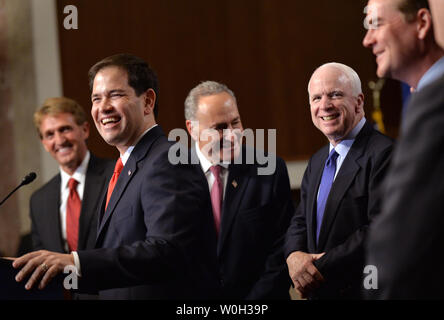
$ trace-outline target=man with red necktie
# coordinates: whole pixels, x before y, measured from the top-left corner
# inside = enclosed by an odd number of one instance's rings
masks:
[[[97,158],[89,152],[86,143],[89,133],[89,126],[83,108],[74,100],[64,97],[48,98],[34,114],[34,122],[42,144],[47,152],[57,161],[60,167],[60,173],[55,176],[32,195],[30,203],[31,231],[32,241],[34,250],[44,249],[62,253],[93,248],[95,244],[97,225],[97,213],[100,195],[106,187],[111,175],[113,161]],[[72,298],[89,299],[94,297],[85,295],[76,295]]]
[[[89,133],[89,125],[82,107],[74,100],[64,97],[48,98],[34,114],[34,122],[44,148],[58,163],[61,171],[31,196],[30,209],[33,250],[44,249],[59,252],[68,252],[86,249],[94,247],[97,225],[97,212],[100,194],[106,187],[111,176],[113,163],[111,160],[99,159],[89,152],[86,143]]]
[[[98,290],[100,299],[183,299],[210,298],[216,282],[214,253],[210,249],[209,230],[213,222],[209,214],[211,202],[201,196],[205,191],[200,176],[196,175],[194,166],[184,165],[173,165],[168,156],[173,143],[169,142],[155,119],[157,115],[157,76],[147,63],[138,57],[126,54],[118,54],[104,59],[95,64],[89,71],[92,106],[91,114],[99,133],[107,143],[116,147],[120,155],[107,191],[102,194],[99,215],[97,238],[94,250],[79,250],[70,254],[60,254],[44,251],[34,252],[16,259],[12,266],[21,269],[15,278],[19,282],[31,276],[27,281],[26,289],[38,285],[42,288],[68,265],[75,265],[79,276],[79,291]]]

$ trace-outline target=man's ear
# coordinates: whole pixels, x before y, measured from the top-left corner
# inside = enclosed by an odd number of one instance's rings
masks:
[[[429,10],[425,8],[422,8],[418,10],[416,18],[418,37],[420,40],[424,40],[428,35],[428,34],[432,32],[432,19],[431,14]]]
[[[82,128],[84,135],[84,140],[88,139],[90,134],[90,125],[88,121],[85,121],[83,125],[82,124]]]
[[[145,108],[144,109],[144,114],[147,115],[151,113],[153,113],[154,108],[156,99],[156,94],[153,89],[149,88],[143,95],[144,95]]]
[[[359,93],[357,97],[356,112],[358,112],[359,113],[364,111],[364,95],[365,94],[361,93],[360,94]]]
[[[193,140],[198,141],[198,128],[196,128],[196,123],[198,122],[190,120],[186,120],[185,122],[188,133],[189,133]]]

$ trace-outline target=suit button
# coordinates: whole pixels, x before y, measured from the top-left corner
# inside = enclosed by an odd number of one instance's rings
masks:
[[[220,278],[219,281],[220,285],[223,286],[225,285],[224,279]]]

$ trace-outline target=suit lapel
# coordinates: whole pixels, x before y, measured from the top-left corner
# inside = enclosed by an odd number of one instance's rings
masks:
[[[312,244],[311,250],[315,250],[316,246],[316,210],[317,196],[325,162],[328,156],[328,146],[326,146],[322,156],[314,165],[313,171],[314,173],[313,183],[310,185],[310,189],[308,191],[308,212],[310,215],[307,220],[308,221],[307,228],[307,233],[310,238],[309,245]]]
[[[356,138],[346,157],[343,162],[334,182],[327,200],[323,219],[319,237],[318,250],[322,251],[325,246],[328,236],[333,224],[338,211],[339,206],[345,194],[354,180],[361,167],[358,160],[361,158],[365,151],[369,135],[372,129],[369,123],[367,121],[363,128]]]
[[[105,209],[107,193],[107,188],[105,188],[106,191],[102,194],[100,200],[98,210],[98,220],[96,238],[96,248],[98,244],[99,234],[103,229],[103,221],[105,214]],[[109,183],[109,182],[110,181],[106,182]]]
[[[114,210],[126,188],[126,187],[131,180],[134,175],[136,174],[137,168],[136,162],[134,158],[130,156],[127,162],[123,168],[115,186],[105,212],[103,216],[101,225],[99,229],[99,235],[102,231],[104,226],[111,217],[114,212]]]
[[[96,199],[100,199],[101,195],[102,188],[104,184],[106,179],[103,175],[104,168],[99,166],[95,157],[91,153],[91,157],[88,166],[86,176],[84,193],[80,218],[79,225],[79,239],[78,248],[81,249],[85,248],[87,243],[87,236],[90,229],[90,226],[95,215],[96,205]]]
[[[240,202],[242,198],[249,180],[249,166],[237,164],[229,165],[229,170],[224,200],[223,201],[221,224],[217,251],[219,257],[227,238],[232,224],[235,217],[238,213],[240,205]]]
[[[60,201],[61,180],[60,173],[51,185],[51,189],[48,193],[48,196],[46,206],[47,212],[43,213],[46,214],[48,218],[46,223],[48,223],[48,230],[53,230],[55,231],[47,234],[49,242],[56,244],[56,249],[60,252],[65,252],[62,237],[61,231],[60,208],[61,199]]]
[[[137,144],[127,161],[118,179],[108,204],[106,211],[105,211],[101,220],[97,236],[97,241],[106,228],[104,228],[114,213],[115,209],[121,198],[128,184],[137,173],[137,166],[138,162],[146,157],[154,141],[161,136],[163,132],[160,126],[156,126],[143,136],[141,140]],[[104,201],[102,201],[101,212],[103,212],[105,205]]]

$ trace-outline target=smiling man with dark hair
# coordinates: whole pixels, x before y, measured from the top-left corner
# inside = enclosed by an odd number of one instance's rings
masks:
[[[38,284],[44,286],[67,265],[75,265],[80,277],[78,290],[98,290],[101,299],[180,299],[212,298],[211,287],[216,284],[215,253],[209,245],[214,241],[208,231],[212,225],[209,200],[201,196],[205,191],[203,178],[195,173],[196,167],[191,165],[172,165],[167,157],[171,144],[156,121],[154,113],[157,97],[157,80],[147,63],[137,57],[124,54],[106,58],[94,66],[89,74],[93,77],[91,98],[92,102],[91,114],[98,131],[107,143],[117,148],[120,154],[107,190],[100,200],[97,241],[93,250],[79,250],[70,254],[61,254],[45,251],[34,252],[16,259],[13,266],[21,269],[17,276],[18,282],[32,275],[27,284],[28,288]]]

